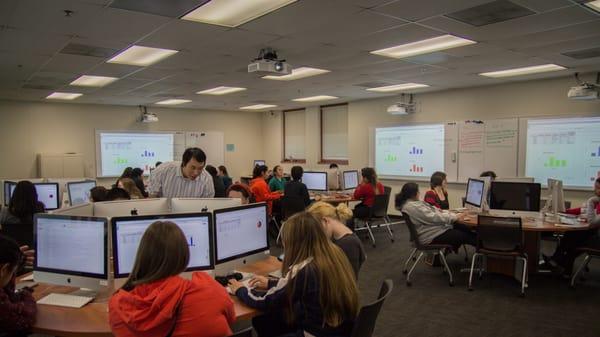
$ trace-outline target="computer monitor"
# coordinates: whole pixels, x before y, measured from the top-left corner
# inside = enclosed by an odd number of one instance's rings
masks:
[[[534,178],[532,177],[498,177],[493,181],[504,182],[508,182],[527,183],[534,183]]]
[[[4,195],[3,193],[4,202],[4,206],[8,206],[13,192],[16,187],[16,182],[12,181],[4,181],[3,185]]]
[[[85,181],[71,182],[67,182],[67,188],[70,206],[74,206],[89,202],[90,200],[90,190],[96,186],[96,181],[90,180]]]
[[[267,228],[268,226],[267,207],[265,203],[258,203],[225,209],[221,209],[213,211],[214,217],[215,267],[215,275],[224,275],[228,274],[236,268],[245,264],[259,260],[264,259],[269,250],[269,245]]]
[[[556,215],[561,212],[565,212],[565,206],[564,195],[563,184],[562,180],[547,178],[548,194],[546,204],[543,211],[553,213]]]
[[[171,198],[171,212],[174,213],[205,212],[211,212],[216,209],[226,208],[230,207],[241,206],[241,198]]]
[[[344,189],[354,189],[358,186],[359,182],[359,172],[356,170],[352,170],[348,171],[344,171],[343,174],[343,181]]]
[[[128,277],[134,265],[139,244],[142,237],[147,228],[153,223],[157,221],[169,221],[178,225],[181,229],[186,237],[190,251],[190,260],[186,272],[201,270],[209,270],[214,268],[213,250],[212,241],[212,215],[209,213],[199,213],[195,213],[139,216],[117,217],[111,219],[111,227],[113,247],[113,266],[115,279]]]
[[[266,161],[264,160],[254,160],[254,164],[253,167],[260,166],[264,166],[266,165]]]
[[[482,206],[484,199],[485,195],[484,194],[484,190],[485,182],[482,180],[470,178],[468,180],[465,201],[466,204],[479,208]]]
[[[537,215],[540,210],[540,199],[541,185],[537,183],[497,182],[499,181],[492,181],[490,191],[490,207],[491,211],[502,214],[519,215]],[[497,212],[499,211],[508,211],[506,212]]]
[[[302,176],[302,181],[306,186],[308,190],[319,191],[327,191],[328,184],[327,183],[327,172],[305,171]]]
[[[46,210],[54,210],[60,208],[59,191],[59,183],[34,183],[38,196],[38,200],[44,204]]]
[[[34,281],[60,285],[86,288],[97,290],[107,286],[108,274],[108,227],[106,218],[67,216],[41,213],[34,216],[34,247],[35,251],[34,276]]]
[[[151,198],[149,199],[123,200],[104,202],[99,202],[93,203],[94,207],[94,216],[109,217],[136,215],[152,215],[170,213],[169,202],[167,198]]]

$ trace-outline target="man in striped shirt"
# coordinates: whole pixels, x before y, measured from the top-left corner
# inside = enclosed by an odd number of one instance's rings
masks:
[[[212,177],[205,171],[206,157],[205,153],[199,148],[189,148],[185,150],[182,158],[182,162],[171,162],[163,163],[152,172],[149,178],[148,191],[151,197],[165,197],[170,198],[181,197],[214,198],[214,187]]]

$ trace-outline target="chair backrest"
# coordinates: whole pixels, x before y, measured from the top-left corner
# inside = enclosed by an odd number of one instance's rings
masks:
[[[385,186],[384,184],[384,194],[391,195],[392,188],[389,186]]]
[[[245,329],[236,333],[235,333],[229,337],[252,337],[252,333],[253,329],[252,327]]]
[[[379,195],[375,195],[375,198],[373,206],[371,208],[371,215],[372,217],[381,218],[386,216],[389,202],[390,196],[389,194],[383,194]]]
[[[304,199],[299,196],[284,196],[280,200],[282,212],[282,216],[284,220],[299,212],[304,211],[305,209]]]
[[[477,236],[477,248],[482,249],[493,250],[502,252],[515,251],[522,251],[523,245],[523,240],[522,221],[520,217],[501,217],[478,215]]]
[[[33,224],[9,224],[5,225],[2,225],[2,229],[0,231],[1,234],[5,235],[14,239],[20,245],[28,245],[29,247],[33,247]]]
[[[466,197],[462,197],[461,199],[462,203],[462,207],[465,207],[466,201]]]
[[[408,229],[410,234],[410,237],[409,241],[414,243],[415,247],[420,247],[421,245],[417,231],[415,226],[412,222],[409,215],[405,212],[402,212],[404,221]]]
[[[373,333],[378,315],[385,300],[391,294],[393,287],[393,283],[391,279],[386,279],[382,284],[378,298],[375,302],[362,306],[362,307],[356,320],[354,326],[351,337],[371,337]]]

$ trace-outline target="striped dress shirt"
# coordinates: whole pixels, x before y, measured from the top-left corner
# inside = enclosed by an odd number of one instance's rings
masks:
[[[147,189],[149,194],[170,198],[184,197],[207,198],[213,198],[215,194],[213,180],[209,173],[205,170],[194,180],[189,179],[184,177],[182,173],[181,162],[169,162],[163,163],[150,173],[149,181]]]

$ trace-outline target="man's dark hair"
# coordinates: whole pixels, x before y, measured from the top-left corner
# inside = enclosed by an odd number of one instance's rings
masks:
[[[162,161],[157,161],[155,164],[155,168],[161,165],[162,163]]]
[[[218,174],[217,170],[214,166],[210,165],[206,165],[205,168],[205,169],[212,177],[216,177]]]
[[[107,201],[112,201],[120,199],[124,199],[129,200],[131,199],[129,193],[125,190],[121,188],[115,187],[110,190],[107,193],[106,197]]]
[[[182,166],[184,166],[193,158],[200,163],[205,163],[207,158],[205,153],[202,149],[195,147],[191,148],[187,148],[184,153],[182,157]]]
[[[329,169],[338,168],[339,168],[337,164],[335,163],[331,163],[329,167]]]
[[[262,176],[263,173],[268,171],[268,167],[265,165],[258,165],[254,167],[253,172],[253,178],[256,178]]]
[[[496,179],[497,177],[496,173],[493,171],[485,171],[480,174],[480,177],[491,177],[491,179]]]
[[[296,181],[300,181],[303,175],[303,168],[300,166],[293,166],[291,169],[291,175],[293,180]]]

